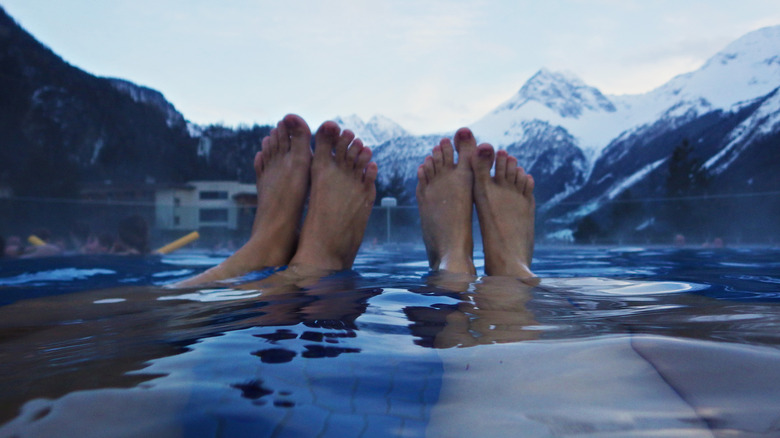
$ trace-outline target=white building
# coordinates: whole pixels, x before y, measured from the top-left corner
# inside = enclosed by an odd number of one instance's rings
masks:
[[[178,230],[196,230],[206,227],[222,228],[233,230],[240,229],[247,220],[250,228],[253,215],[251,210],[256,207],[256,188],[254,184],[246,184],[230,181],[192,181],[180,186],[158,188],[155,192],[155,213],[156,225],[159,229]]]

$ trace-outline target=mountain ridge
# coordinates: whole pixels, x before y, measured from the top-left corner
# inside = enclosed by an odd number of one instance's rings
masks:
[[[682,158],[689,171],[706,174],[709,186],[690,192],[695,196],[724,196],[741,191],[772,192],[780,189],[774,170],[780,165],[780,25],[747,33],[712,56],[700,69],[679,75],[658,88],[639,95],[606,95],[572,74],[540,69],[509,98],[470,126],[479,140],[490,142],[518,157],[528,172],[536,176],[540,236],[574,236],[586,221],[607,224],[638,235],[651,232],[657,236],[674,231],[671,216],[660,209],[626,209],[615,203],[619,200],[662,199],[670,193],[668,183],[675,159]],[[10,185],[17,195],[72,196],[81,184],[111,180],[126,183],[173,183],[196,179],[236,179],[247,182],[254,181],[250,159],[271,127],[230,128],[218,125],[200,126],[190,123],[160,92],[123,79],[95,77],[74,67],[34,39],[0,8],[0,139],[0,185]],[[386,117],[377,114],[365,122],[357,116],[337,117],[336,122],[356,132],[373,151],[380,168],[379,191],[413,204],[416,169],[440,138],[451,133],[414,136]],[[739,207],[755,216],[780,221],[780,203],[770,199],[768,216],[747,205]],[[617,226],[616,217],[632,213]]]
[[[711,57],[699,69],[679,75],[647,93],[616,96],[603,94],[571,74],[540,69],[509,99],[471,125],[476,137],[521,156],[520,163],[532,174],[539,175],[536,194],[543,225],[539,228],[550,236],[572,236],[584,218],[613,208],[611,204],[626,196],[660,199],[666,196],[663,188],[672,164],[671,158],[680,145],[690,140],[692,159],[702,164],[698,170],[708,173],[711,183],[706,196],[723,196],[736,190],[780,190],[780,180],[771,178],[771,168],[780,166],[780,155],[772,147],[780,136],[780,25],[753,31],[734,41]],[[390,167],[393,175],[414,176],[412,171],[438,141],[437,135],[397,138],[377,147],[377,160],[383,168]],[[643,231],[662,221],[648,211],[642,218]],[[657,233],[673,231],[658,226]]]

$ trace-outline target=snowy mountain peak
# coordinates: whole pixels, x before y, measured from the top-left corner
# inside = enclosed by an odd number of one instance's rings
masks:
[[[692,102],[704,98],[708,103],[708,107],[703,110],[721,109],[730,111],[740,107],[745,103],[769,93],[779,85],[780,71],[780,26],[773,26],[751,32],[733,42],[712,57],[698,70],[678,76],[649,94],[657,101],[667,103],[685,101]],[[722,86],[727,82],[728,87]]]
[[[365,145],[372,146],[380,144],[392,139],[410,135],[409,133],[394,121],[382,115],[375,115],[365,122],[358,115],[352,115],[344,117],[337,117],[332,119],[344,129],[348,129],[354,132],[358,138],[362,140]]]
[[[749,33],[734,41],[707,61],[704,68],[719,64],[726,65],[737,60],[742,63],[759,64],[765,64],[769,66],[773,64],[780,66],[780,57],[776,48],[780,45],[780,25],[778,26],[766,27]]]
[[[495,112],[510,111],[520,107],[531,101],[540,103],[554,111],[563,118],[577,118],[587,110],[594,111],[614,112],[617,108],[599,90],[586,84],[577,77],[571,73],[555,72],[545,69],[541,69],[526,82],[514,97],[499,107]]]

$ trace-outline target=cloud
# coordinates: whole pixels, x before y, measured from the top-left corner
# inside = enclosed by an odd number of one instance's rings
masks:
[[[552,0],[545,2],[521,0],[314,0],[233,0],[221,3],[204,0],[138,0],[131,2],[4,0],[4,7],[35,35],[45,35],[44,42],[67,60],[96,74],[122,77],[160,90],[189,118],[202,123],[221,119],[230,124],[273,121],[288,111],[302,112],[317,120],[354,112],[366,118],[380,111],[419,133],[451,129],[474,121],[511,96],[540,67],[569,70],[606,93],[633,93],[646,91],[677,75],[694,69],[732,40],[759,27],[780,23],[780,2],[763,0],[743,0],[737,8],[729,1]]]

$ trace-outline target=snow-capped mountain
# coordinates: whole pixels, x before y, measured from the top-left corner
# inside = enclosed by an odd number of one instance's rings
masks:
[[[780,164],[780,25],[754,31],[731,43],[695,71],[678,76],[647,94],[609,96],[570,73],[540,70],[506,101],[470,126],[478,139],[508,150],[537,181],[538,230],[545,235],[570,235],[588,221],[611,229],[616,223],[630,233],[655,228],[655,237],[669,232],[669,216],[664,219],[659,204],[670,196],[668,185],[678,146],[688,144],[689,163],[706,174],[707,185],[695,196],[729,201],[678,214],[684,217],[698,209],[698,217],[723,217],[735,209],[739,214],[730,220],[739,236],[745,229],[760,237],[780,222],[780,179],[776,174]],[[7,122],[0,127],[7,146],[0,149],[0,184],[10,185],[15,193],[54,196],[73,196],[81,183],[109,180],[128,184],[140,181],[179,182],[197,178],[253,178],[250,157],[271,127],[196,126],[190,123],[158,92],[120,79],[97,78],[70,65],[33,38],[0,9],[2,57],[9,66],[0,80],[8,98],[0,102],[0,113]],[[413,204],[417,167],[446,133],[413,136],[387,117],[375,116],[368,121],[353,116],[335,119],[342,127],[353,130],[372,150],[380,169],[379,190]]]
[[[337,117],[332,119],[344,129],[348,129],[354,132],[363,142],[366,146],[374,146],[380,144],[397,137],[409,136],[410,134],[394,121],[382,115],[375,115],[365,122],[358,115],[353,115],[345,117]]]
[[[577,145],[593,157],[621,130],[618,126],[606,126],[615,118],[616,108],[612,101],[595,88],[587,85],[571,73],[553,72],[543,68],[529,79],[515,95],[472,125],[472,129],[479,138],[501,148],[521,140],[526,136],[522,125],[524,121],[540,120],[563,128],[576,139]],[[601,130],[594,127],[601,126]]]
[[[618,127],[622,130],[595,157],[588,180],[569,201],[582,205],[568,214],[566,222],[572,222],[592,212],[627,189],[634,187],[634,192],[662,195],[658,190],[642,186],[652,175],[665,170],[665,161],[684,137],[694,144],[697,158],[704,163],[713,178],[724,175],[721,179],[732,188],[743,187],[746,181],[768,187],[774,182],[755,177],[768,165],[777,166],[779,158],[776,146],[774,152],[759,154],[751,149],[779,131],[780,107],[777,96],[780,85],[780,25],[752,32],[735,41],[711,58],[698,70],[675,77],[668,83],[646,94],[608,97],[615,105],[614,120],[605,120],[604,131]],[[742,171],[727,173],[727,169],[740,161],[750,161],[751,165],[742,164]],[[549,209],[555,206],[551,204],[543,207]]]
[[[733,42],[712,57],[698,70],[677,76],[664,85],[647,93],[634,95],[605,95],[572,74],[541,70],[531,77],[516,94],[470,126],[479,140],[510,151],[537,180],[536,197],[548,231],[576,227],[578,222],[629,192],[635,197],[664,197],[664,180],[672,152],[685,138],[692,144],[694,157],[710,174],[710,192],[731,191],[780,190],[780,179],[775,176],[780,160],[780,25],[754,31]],[[375,146],[375,157],[383,172],[379,181],[404,178],[408,190],[412,189],[417,167],[442,135],[414,136],[396,136]],[[645,226],[654,222],[651,212],[640,219]],[[346,126],[358,131],[360,124],[346,122]]]
[[[755,99],[765,96],[780,85],[780,25],[754,31],[733,42],[695,71],[677,76],[666,84],[648,93],[635,95],[604,95],[598,90],[585,84],[571,73],[558,73],[542,69],[526,82],[517,94],[472,125],[479,138],[501,147],[513,143],[524,136],[519,122],[526,120],[542,120],[565,129],[577,139],[577,143],[587,154],[595,159],[605,147],[622,133],[653,123],[660,119],[672,120],[682,117],[692,117],[716,110],[733,111]]]

